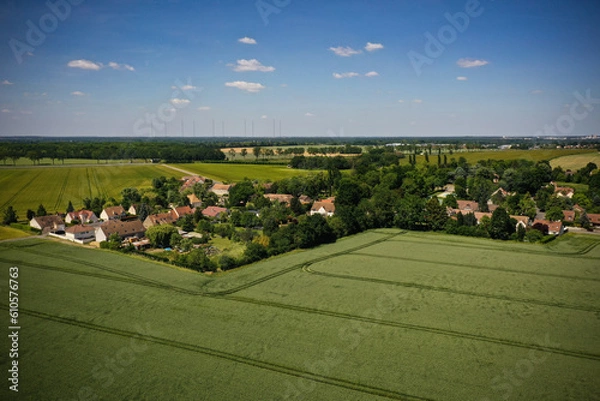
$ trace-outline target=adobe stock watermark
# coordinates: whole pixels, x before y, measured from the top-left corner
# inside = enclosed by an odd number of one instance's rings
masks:
[[[537,350],[531,349],[525,357],[516,362],[513,368],[503,370],[502,375],[495,376],[491,381],[491,388],[496,392],[499,399],[506,401],[510,399],[516,387],[520,387],[526,379],[532,376],[538,366],[547,360],[548,354],[541,350]],[[547,333],[543,342],[539,345],[542,347],[559,348],[561,344],[551,342],[549,333]],[[486,397],[480,401],[492,401],[492,398]],[[536,352],[541,354],[536,357]]]
[[[80,388],[75,398],[70,398],[69,401],[92,401],[104,399],[97,392],[104,392],[116,382],[119,376],[126,373],[126,369],[130,366],[137,360],[138,356],[148,350],[148,344],[144,341],[143,337],[150,336],[156,337],[162,334],[154,329],[147,323],[144,327],[139,324],[136,328],[136,335],[130,338],[128,344],[120,348],[111,356],[104,356],[103,360],[93,367],[91,371],[92,378],[95,380]]]
[[[273,14],[280,14],[283,9],[291,4],[292,0],[257,0],[255,4],[257,10],[260,16],[263,21],[266,27],[269,23],[269,16]]]
[[[541,136],[545,135],[550,136],[557,135],[557,131],[561,134],[567,135],[573,133],[576,126],[576,122],[581,121],[587,118],[591,112],[595,109],[594,105],[600,104],[600,98],[592,98],[591,93],[591,89],[587,89],[584,96],[579,91],[572,93],[576,100],[569,107],[569,112],[559,116],[553,124],[546,124],[543,129],[536,131],[536,136]]]
[[[454,14],[448,12],[444,14],[444,17],[449,23],[440,27],[435,35],[428,31],[424,33],[425,43],[422,53],[412,50],[407,53],[408,58],[417,76],[420,77],[424,66],[433,64],[434,60],[442,56],[448,46],[452,44],[458,39],[459,33],[464,33],[468,28],[472,19],[478,18],[484,13],[485,9],[481,4],[479,0],[468,0],[465,5],[464,11],[460,11]],[[495,0],[488,0],[492,2]]]
[[[195,92],[201,92],[202,88],[197,88],[192,85],[190,77],[185,84],[178,79],[172,87],[174,91],[171,95],[171,99],[167,102],[162,103],[157,109],[156,113],[146,113],[143,118],[138,119],[133,126],[133,132],[137,135],[146,136],[150,135],[157,130],[161,132],[165,131],[167,123],[173,121],[176,116],[178,111],[187,107],[196,97]]]
[[[23,56],[28,54],[33,55],[35,48],[41,46],[46,40],[48,35],[54,32],[59,27],[59,22],[64,22],[71,14],[73,6],[78,6],[85,0],[57,0],[53,1],[49,0],[45,4],[49,11],[41,16],[36,24],[31,20],[27,20],[25,24],[27,28],[25,36],[25,41],[19,40],[11,37],[8,43],[18,64],[22,64],[23,60]]]

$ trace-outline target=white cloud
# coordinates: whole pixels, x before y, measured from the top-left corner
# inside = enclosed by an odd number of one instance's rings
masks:
[[[489,62],[485,60],[472,59],[466,58],[462,58],[457,61],[457,65],[462,68],[469,68],[485,66],[485,65],[489,64]]]
[[[257,44],[256,40],[252,38],[247,37],[243,37],[243,38],[238,39],[238,42],[246,44],[255,45]]]
[[[199,89],[197,87],[190,84],[185,84],[187,85],[183,85],[180,87],[174,85],[170,87],[174,90],[178,90],[180,89],[184,91],[197,90]]]
[[[184,99],[174,98],[169,101],[175,106],[184,106],[189,104],[190,102],[190,100],[188,99]]]
[[[79,60],[74,60],[70,61],[67,65],[72,68],[78,68],[86,70],[94,70],[96,71],[101,69],[102,68],[102,64],[101,63],[97,63],[87,60],[81,59]]]
[[[229,82],[225,83],[225,86],[235,88],[252,93],[256,93],[266,88],[265,86],[259,83],[254,83],[242,81],[235,81],[233,82]]]
[[[263,115],[262,114],[261,119],[266,119],[269,117],[267,115]]]
[[[254,59],[248,60],[242,59],[237,61],[237,65],[228,64],[233,68],[234,71],[239,72],[255,71],[264,72],[271,72],[275,71],[275,68],[271,66],[265,66],[261,64],[258,60]]]
[[[308,112],[304,115],[307,117],[314,117],[315,115],[315,114]]]
[[[367,73],[364,75],[367,77],[376,77],[380,75],[375,71],[372,71]]]
[[[283,88],[289,87],[287,86],[289,85],[284,83],[279,86]]]
[[[362,53],[363,52],[359,50],[355,50],[350,47],[344,47],[341,46],[337,47],[330,47],[329,49],[337,55],[343,57],[348,57]]]
[[[5,80],[0,83],[3,85],[12,85],[15,83],[8,81],[10,80]]]
[[[28,110],[21,110],[20,113],[26,115],[31,115],[32,113],[32,111]]]
[[[201,106],[196,110],[201,111],[207,111],[211,110],[211,107],[207,106]]]
[[[92,70],[97,71],[101,69],[106,67],[111,68],[115,70],[122,70],[135,71],[135,68],[130,65],[126,64],[119,64],[115,62],[109,62],[108,65],[104,65],[101,63],[88,60],[81,59],[79,60],[74,60],[70,61],[67,65],[72,68],[78,68],[86,70]]]
[[[404,103],[404,101],[405,100],[402,99],[398,100],[398,103]]]
[[[333,73],[333,77],[336,79],[350,78],[359,76],[361,74],[359,74],[355,72],[347,72],[345,73]]]
[[[378,43],[374,43],[368,42],[366,46],[365,45],[365,50],[369,52],[373,52],[374,51],[383,49],[384,47],[382,44]]]
[[[419,99],[415,99],[411,102],[418,104],[424,103],[423,102],[423,100]]]
[[[113,69],[118,70],[122,70],[135,71],[134,67],[131,66],[127,64],[119,64],[115,62],[109,62],[108,66]]]
[[[458,76],[456,79],[456,80],[461,81],[466,81],[469,79],[466,77],[462,76]]]
[[[86,96],[86,94],[80,91],[74,91],[70,93],[71,95],[76,96]]]
[[[543,91],[539,89],[534,90],[530,91],[530,94],[534,94],[535,95],[544,93],[543,92]]]
[[[7,108],[3,109],[0,111],[3,113],[11,113],[13,112],[9,109],[5,109]]]

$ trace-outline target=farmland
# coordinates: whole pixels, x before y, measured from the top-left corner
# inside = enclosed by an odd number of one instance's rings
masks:
[[[19,266],[21,312],[20,399],[127,399],[230,400],[234,399],[289,400],[333,399],[354,400],[534,400],[595,399],[600,391],[600,321],[596,318],[600,310],[600,240],[594,236],[567,235],[546,245],[519,244],[425,233],[407,233],[397,230],[375,230],[341,240],[335,244],[274,258],[224,274],[209,277],[118,254],[57,243],[50,240],[29,240],[0,244],[1,284],[5,290],[9,266]],[[5,355],[0,361],[1,369],[6,372],[9,361]],[[3,336],[2,349],[9,349],[7,336]]]
[[[237,182],[246,178],[264,181],[275,181],[300,175],[309,174],[310,172],[306,170],[291,169],[285,166],[277,165],[251,164],[193,163],[187,164],[173,164],[174,167],[180,168],[214,180],[225,182]]]
[[[17,210],[20,218],[24,216],[27,209],[36,210],[39,204],[43,204],[50,214],[56,211],[64,211],[70,199],[76,208],[82,207],[82,198],[100,196],[118,198],[122,189],[126,187],[135,187],[150,186],[152,178],[162,176],[181,176],[182,174],[165,167],[152,165],[93,166],[87,167],[60,167],[4,168],[0,169],[0,210],[11,205]]]
[[[540,149],[538,150],[501,150],[473,151],[465,152],[457,151],[451,155],[446,153],[447,160],[449,161],[454,157],[457,161],[460,157],[464,157],[469,164],[474,164],[481,160],[512,160],[523,159],[535,162],[546,160],[549,161],[556,158],[574,155],[578,155],[578,160],[587,159],[589,155],[592,158],[596,158],[599,152],[592,150],[568,149]],[[430,158],[430,163],[437,163],[437,155],[434,150]],[[425,156],[417,156],[417,163],[425,163]],[[408,157],[402,160],[403,165],[408,163]],[[556,163],[551,163],[554,168]]]
[[[551,166],[554,168],[559,166],[563,168],[563,170],[571,169],[571,170],[575,171],[584,167],[591,162],[600,165],[600,152],[588,154],[582,154],[566,156],[559,157],[551,160]]]

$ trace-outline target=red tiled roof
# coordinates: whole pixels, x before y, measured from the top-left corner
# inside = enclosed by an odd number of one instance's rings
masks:
[[[99,228],[104,232],[107,237],[115,233],[119,234],[122,237],[133,236],[139,234],[143,234],[146,230],[141,221],[139,220],[125,221],[114,220],[103,223]]]
[[[116,216],[120,216],[125,214],[125,211],[123,207],[119,205],[120,206],[115,206],[106,208],[103,210],[109,217]]]
[[[326,212],[331,213],[335,213],[336,208],[334,203],[330,202],[322,201],[317,201],[319,202],[314,202],[311,208],[311,211],[316,212],[318,212],[322,207]]]
[[[225,208],[214,206],[210,206],[208,207],[202,211],[202,214],[207,217],[216,217],[220,215],[222,213],[227,213],[228,210]]]
[[[89,232],[95,231],[95,228],[91,226],[79,225],[75,225],[77,226],[68,227],[65,231],[65,232],[74,234],[78,233]]]
[[[458,209],[462,211],[471,211],[476,212],[474,211],[479,211],[479,206],[477,202],[466,200],[457,200]]]
[[[575,211],[565,210],[563,210],[563,220],[566,221],[570,222],[574,222],[575,218]]]

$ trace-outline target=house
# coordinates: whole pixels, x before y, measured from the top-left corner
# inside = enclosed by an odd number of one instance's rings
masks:
[[[489,212],[493,212],[492,213],[499,207],[499,205],[493,204],[488,204],[488,208]]]
[[[187,197],[190,203],[190,206],[193,208],[201,207],[202,205],[202,201],[194,194],[188,194]]]
[[[44,234],[57,232],[65,230],[65,224],[61,217],[57,215],[51,215],[47,216],[37,216],[30,220],[30,227],[40,230]]]
[[[600,214],[587,214],[587,218],[588,217],[591,224],[595,226],[600,226]]]
[[[184,206],[180,207],[172,207],[172,209],[170,213],[173,214],[176,220],[180,219],[185,216],[188,215],[193,215],[194,211],[188,206]]]
[[[554,185],[554,193],[559,197],[563,197],[572,198],[575,192],[574,188],[568,187],[559,187],[556,182],[554,182],[554,181],[550,183]]]
[[[585,210],[585,209],[580,206],[581,205],[575,204],[573,207],[573,211],[574,211],[580,214],[586,211]]]
[[[95,223],[99,220],[93,211],[91,211],[82,209],[82,210],[70,212],[66,214],[65,221],[67,224],[71,224],[72,222],[77,221],[83,224],[86,223]]]
[[[306,195],[301,195],[298,199],[302,205],[305,205],[313,203],[313,199]]]
[[[510,218],[516,220],[517,222],[515,228],[516,229],[518,229],[519,226],[521,226],[526,229],[528,227],[529,221],[529,217],[527,216],[510,215]]]
[[[144,236],[146,229],[140,220],[123,221],[115,220],[108,221],[97,227],[95,233],[96,241],[99,242],[107,241],[111,235],[117,233],[121,239],[134,237],[141,238]]]
[[[550,235],[560,235],[564,234],[564,226],[562,222],[560,221],[554,222],[546,220],[535,220],[533,224],[534,227],[537,226],[547,227],[549,236]]]
[[[139,214],[141,210],[142,204],[132,204],[127,211],[130,215],[139,215]]]
[[[464,212],[478,212],[479,210],[479,206],[477,202],[466,200],[457,200],[458,209]]]
[[[182,192],[186,190],[191,189],[197,184],[204,184],[205,180],[203,177],[197,176],[186,176],[181,179],[182,183],[183,182],[180,188]]]
[[[214,206],[210,206],[208,207],[202,211],[203,216],[211,218],[215,218],[220,216],[220,215],[224,213],[226,214],[228,213],[228,209],[220,207]]]
[[[287,194],[264,194],[264,197],[270,200],[271,202],[276,201],[280,203],[282,203],[288,206],[289,206],[292,199],[293,199],[293,195]]]
[[[321,214],[321,215],[330,217],[334,215],[335,213],[336,208],[334,202],[318,201],[314,202],[312,206],[310,211],[310,215]]]
[[[90,242],[95,240],[95,227],[91,226],[81,225],[76,225],[71,227],[66,228],[65,233],[65,237],[69,240],[75,242],[81,243],[85,243]]]
[[[213,193],[214,193],[220,198],[224,197],[229,195],[229,192],[232,187],[232,185],[220,184],[215,184],[208,190]]]
[[[567,210],[563,210],[563,222],[571,223],[575,222],[576,214],[576,212],[574,211]]]
[[[150,215],[144,220],[143,225],[146,229],[159,225],[166,224],[171,224],[176,223],[177,219],[174,213],[171,210],[170,212],[152,215]]]
[[[488,212],[473,212],[474,215],[477,221],[477,225],[481,223],[481,220],[484,216],[489,218],[490,220],[492,217],[492,213]],[[465,212],[464,210],[460,212]],[[469,211],[465,211],[468,213],[469,213]]]
[[[116,206],[105,208],[102,212],[100,218],[104,220],[104,221],[115,220],[120,220],[127,215],[123,207],[119,205],[120,206]]]

